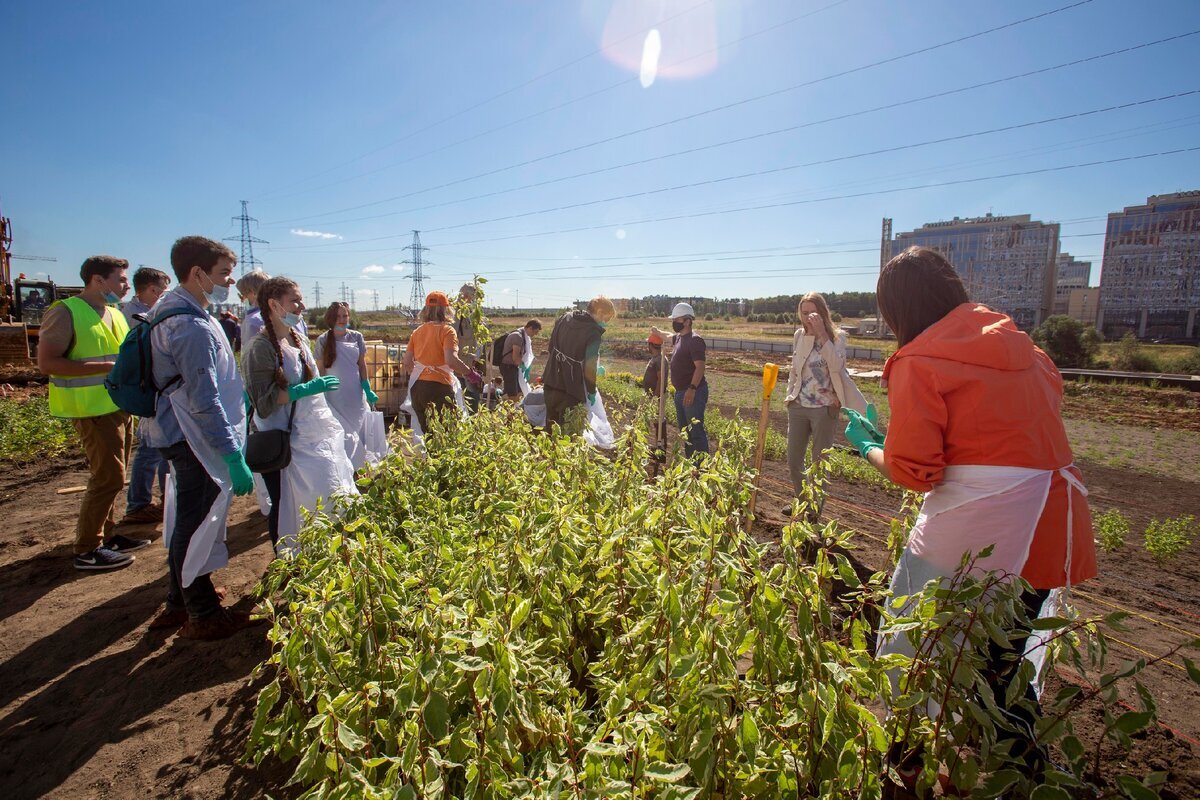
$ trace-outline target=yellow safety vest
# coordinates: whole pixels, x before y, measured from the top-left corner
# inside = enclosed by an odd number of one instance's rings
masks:
[[[70,312],[73,324],[74,341],[63,357],[75,361],[106,361],[114,364],[120,347],[130,330],[123,314],[114,308],[109,309],[111,328],[88,302],[76,296],[60,301]],[[51,375],[49,382],[49,405],[52,416],[66,418],[87,418],[105,415],[119,410],[103,385],[108,373],[86,376],[65,376]]]

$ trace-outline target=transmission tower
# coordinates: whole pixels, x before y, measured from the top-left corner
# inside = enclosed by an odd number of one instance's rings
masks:
[[[373,310],[378,312],[379,308],[379,294],[378,290],[373,290]]]
[[[251,234],[250,222],[257,224],[258,220],[248,215],[248,201],[241,200],[242,212],[240,216],[231,218],[233,222],[240,223],[240,237],[227,237],[224,241],[240,242],[241,250],[240,258],[241,274],[245,275],[248,265],[252,271],[257,267],[263,263],[254,257],[253,250],[253,243],[265,244],[270,243]]]
[[[349,294],[347,285],[343,281],[340,286],[340,301],[349,305]]]
[[[425,291],[423,283],[424,275],[424,268],[431,263],[424,260],[423,253],[429,249],[420,243],[419,231],[413,230],[413,244],[403,249],[411,252],[411,258],[401,263],[412,267],[412,292],[410,302],[410,309],[415,312],[424,306],[425,300]]]
[[[314,283],[313,297],[314,295],[314,306],[319,308],[321,304],[321,290],[319,282]]]

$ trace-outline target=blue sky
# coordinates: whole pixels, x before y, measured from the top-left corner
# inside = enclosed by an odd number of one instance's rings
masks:
[[[266,271],[296,276],[309,299],[317,281],[327,303],[344,281],[362,308],[408,298],[411,284],[401,263],[415,228],[429,249],[426,288],[454,289],[473,272],[489,277],[489,298],[504,305],[555,306],[592,294],[751,297],[806,291],[870,290],[877,270],[880,219],[892,216],[897,231],[956,216],[1024,213],[1063,224],[1063,249],[1100,260],[1104,215],[1154,194],[1200,188],[1200,152],[950,185],[944,183],[1193,147],[1200,141],[1200,94],[1156,99],[1200,89],[1195,63],[1200,35],[929,100],[917,99],[1200,29],[1200,2],[1095,0],[1033,21],[870,68],[858,68],[1069,5],[1072,0],[1000,3],[911,0],[501,0],[443,3],[35,3],[4,3],[0,54],[1,152],[0,208],[14,223],[16,253],[58,257],[56,263],[16,261],[15,268],[71,283],[86,255],[109,252],[139,264],[164,265],[178,235],[236,236],[239,201],[249,199]],[[881,154],[864,153],[1148,100],[1144,105]],[[661,50],[656,72],[641,65],[656,40]]]

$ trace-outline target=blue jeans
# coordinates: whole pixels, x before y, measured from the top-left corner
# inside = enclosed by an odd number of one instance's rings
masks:
[[[704,424],[704,417],[709,395],[708,386],[706,382],[696,389],[693,403],[685,409],[684,400],[687,389],[676,390],[674,397],[677,419],[681,431],[685,436],[685,455],[690,458],[697,453],[709,453],[708,437]]]
[[[185,440],[161,450],[161,455],[175,467],[175,499],[176,515],[168,552],[168,584],[167,609],[184,608],[192,620],[204,617],[219,610],[220,602],[209,574],[200,575],[187,587],[182,586],[182,568],[191,539],[206,517],[219,493],[218,488]]]
[[[126,515],[151,505],[153,501],[153,488],[156,475],[159,481],[160,492],[165,492],[165,481],[169,466],[158,450],[147,444],[140,424],[137,433],[137,448],[133,459],[127,497]]]

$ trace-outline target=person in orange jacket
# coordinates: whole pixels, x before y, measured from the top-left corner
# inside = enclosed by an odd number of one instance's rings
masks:
[[[1092,524],[1081,473],[1075,465],[1061,417],[1062,378],[1052,361],[1005,315],[972,302],[951,264],[935,250],[913,247],[893,258],[880,273],[876,296],[883,319],[896,335],[899,347],[885,365],[883,374],[891,415],[885,439],[874,429],[872,416],[848,411],[847,438],[870,464],[895,483],[927,495],[892,580],[895,596],[918,594],[929,580],[950,578],[959,570],[963,557],[993,547],[989,555],[975,558],[971,571],[978,576],[990,571],[1023,578],[1029,587],[1022,596],[1029,620],[1054,611],[1058,590],[1094,577],[1097,573]],[[1011,648],[989,647],[988,679],[997,704],[1022,733],[1012,752],[1025,755],[1031,766],[1041,763],[1043,755],[1033,739],[1031,708],[1037,705],[1036,691],[1027,686],[1026,705],[1007,706],[1004,693],[1018,669],[1030,630],[1019,630],[1011,635]],[[906,636],[881,639],[879,652],[913,652]],[[900,770],[915,768],[910,754]]]

